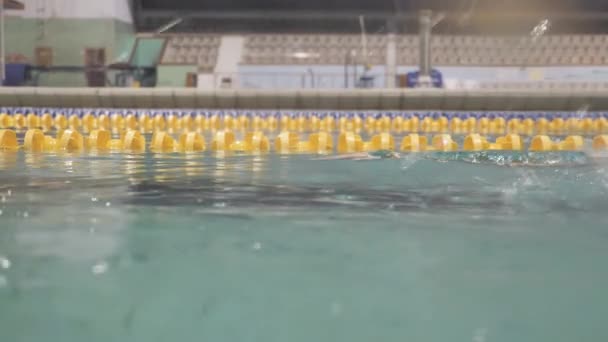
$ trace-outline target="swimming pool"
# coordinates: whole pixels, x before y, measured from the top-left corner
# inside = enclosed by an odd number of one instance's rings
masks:
[[[606,257],[608,177],[604,163],[588,163],[580,153],[560,151],[531,153],[518,151],[434,152],[405,154],[402,159],[359,162],[350,160],[318,161],[310,154],[251,153],[227,155],[208,151],[197,153],[165,152],[37,152],[0,151],[0,341],[155,341],[180,340],[243,341],[574,341],[604,341],[608,336],[603,320],[608,314]],[[502,157],[557,161],[555,167],[509,167]],[[559,166],[566,159],[568,167]]]

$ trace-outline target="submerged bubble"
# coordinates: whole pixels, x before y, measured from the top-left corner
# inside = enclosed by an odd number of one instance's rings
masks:
[[[413,166],[419,159],[419,158],[413,155],[411,155],[401,160],[401,168],[402,170],[406,170]]]
[[[256,249],[256,251],[261,249],[262,248],[262,244],[259,242],[255,242],[252,247],[255,251]]]
[[[92,273],[96,275],[100,275],[104,273],[108,270],[108,264],[105,262],[99,262],[92,267]]]
[[[342,306],[341,304],[337,302],[333,302],[330,307],[330,311],[333,316],[339,316],[342,312]]]
[[[472,342],[484,342],[486,341],[487,329],[483,328],[479,328],[474,331]]]
[[[11,267],[11,263],[9,259],[4,257],[1,257],[0,255],[0,268],[5,269],[9,269]]]
[[[504,156],[498,156],[496,159],[496,164],[500,166],[504,166],[506,163]]]

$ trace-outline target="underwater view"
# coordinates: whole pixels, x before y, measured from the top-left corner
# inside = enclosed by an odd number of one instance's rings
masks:
[[[608,335],[602,320],[608,313],[608,297],[603,295],[608,283],[604,262],[607,257],[608,165],[581,152],[435,152],[403,154],[398,159],[350,160],[327,160],[311,155],[219,155],[211,153],[37,153],[0,151],[0,316],[2,341],[39,341],[51,336],[60,341],[119,341],[213,340],[250,341],[371,341],[541,341],[604,340]]]

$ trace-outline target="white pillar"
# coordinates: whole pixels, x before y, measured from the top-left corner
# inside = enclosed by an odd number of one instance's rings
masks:
[[[386,66],[386,77],[385,84],[386,88],[396,88],[397,66],[397,38],[395,33],[389,33],[387,36]]]
[[[0,86],[2,86],[4,82],[5,78],[5,68],[6,64],[5,57],[5,16],[4,1],[0,0]]]
[[[424,10],[420,12],[419,25],[420,47],[420,76],[430,76],[431,67],[430,64],[430,44],[432,24],[432,12],[428,10]]]

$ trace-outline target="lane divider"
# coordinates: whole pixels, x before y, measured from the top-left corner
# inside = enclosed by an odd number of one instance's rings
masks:
[[[199,152],[205,150],[205,143],[204,139],[200,134],[193,132],[184,133],[180,136],[179,141],[179,150],[182,152]]]
[[[29,129],[26,133],[23,146],[24,150],[32,152],[41,152],[45,150],[45,137],[42,131],[38,129]]]
[[[18,149],[18,143],[16,133],[12,130],[0,130],[0,150],[7,150],[9,151]]]
[[[271,140],[262,131],[248,132],[242,135],[242,140],[237,140],[234,132],[229,130],[216,131],[208,147],[203,135],[195,131],[181,133],[176,137],[168,131],[154,131],[150,140],[149,150],[157,153],[180,152],[199,152],[207,150],[223,152],[263,153],[273,151],[280,154],[303,153],[325,154],[336,153],[342,154],[382,150],[399,150],[404,152],[447,151],[520,151],[525,149],[535,152],[562,151],[579,151],[584,149],[586,141],[581,135],[569,135],[562,139],[553,138],[548,135],[534,135],[524,147],[524,138],[517,134],[508,134],[497,137],[493,142],[485,136],[477,133],[468,134],[462,141],[461,147],[451,134],[444,133],[434,134],[430,140],[426,135],[412,133],[404,135],[398,147],[393,135],[386,132],[373,135],[369,141],[365,141],[356,132],[342,132],[338,134],[336,146],[332,134],[325,132],[311,133],[306,139],[300,140],[300,133],[289,131],[280,132]],[[54,136],[45,134],[42,129],[28,129],[20,139],[17,131],[8,129],[0,129],[0,150],[7,151],[22,149],[29,152],[50,152],[65,151],[70,152],[89,151],[146,152],[146,139],[140,131],[131,129],[123,130],[116,139],[111,131],[103,129],[95,129],[84,135],[74,129],[58,130]],[[608,150],[608,134],[595,136],[590,142],[594,150]],[[22,146],[18,145],[22,138]]]
[[[592,148],[596,150],[607,150],[608,148],[608,135],[599,135],[601,136],[596,136],[593,140],[592,144]]]
[[[296,132],[359,132],[364,131],[371,135],[375,133],[418,133],[433,134],[450,133],[455,135],[477,133],[484,135],[501,136],[507,134],[516,134],[528,136],[541,135],[597,135],[608,134],[608,113],[558,113],[464,112],[451,113],[447,112],[352,113],[344,112],[284,112],[271,113],[258,111],[250,112],[245,111],[221,112],[198,111],[118,110],[38,109],[0,108],[0,129],[40,129],[44,132],[69,129],[87,133],[97,129],[118,132],[128,129],[137,129],[144,133],[151,133],[155,131],[165,131],[173,133],[198,132],[225,130],[244,132],[253,131],[275,132],[278,130]]]

